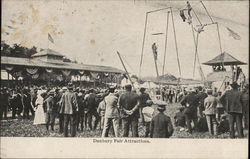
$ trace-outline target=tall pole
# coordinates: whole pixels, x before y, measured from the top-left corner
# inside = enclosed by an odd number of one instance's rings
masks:
[[[162,75],[164,75],[165,64],[166,56],[167,43],[168,29],[169,17],[169,13],[170,13],[168,10],[167,15],[167,20],[166,33],[165,42],[164,55],[163,67],[162,71]]]
[[[161,96],[161,86],[159,77],[159,73],[157,63],[157,48],[155,44],[155,42],[152,46],[152,51],[154,59],[155,67],[156,68],[157,80],[159,85],[160,93],[160,98]]]
[[[139,70],[139,79],[141,74],[141,69],[143,58],[144,47],[146,34],[147,25],[148,13],[146,13],[146,16],[144,30],[143,41],[142,45],[141,56]]]
[[[127,70],[121,57],[119,52],[117,51],[118,56],[123,66],[126,73],[127,74],[133,88],[135,89],[134,85],[131,78],[130,77],[130,76]]]
[[[179,57],[178,50],[177,41],[175,28],[173,15],[172,8],[170,8],[172,20],[173,28],[174,35],[175,41],[175,45],[177,57],[178,67],[180,76],[181,78],[181,71]]]

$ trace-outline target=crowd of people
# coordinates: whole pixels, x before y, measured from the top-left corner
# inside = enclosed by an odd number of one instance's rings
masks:
[[[146,129],[144,137],[161,138],[168,138],[172,136],[174,129],[171,118],[164,113],[168,104],[174,102],[178,102],[183,106],[180,106],[173,119],[177,131],[186,131],[191,134],[195,131],[199,131],[207,128],[211,135],[215,135],[229,131],[231,139],[236,137],[234,128],[235,122],[237,129],[237,137],[240,138],[244,137],[243,128],[248,129],[249,115],[249,97],[248,93],[249,87],[247,84],[243,90],[239,92],[237,83],[232,83],[230,89],[223,92],[215,92],[211,89],[205,89],[202,87],[186,89],[181,91],[175,91],[170,89],[161,91],[161,100],[156,100],[148,93],[146,88],[140,88],[138,92],[132,89],[132,85],[128,84],[122,89],[112,86],[107,89],[94,89],[92,88],[84,89],[77,87],[70,83],[65,87],[56,87],[52,88],[40,87],[10,89],[6,87],[1,88],[1,119],[7,119],[7,112],[12,111],[12,119],[18,118],[29,119],[31,114],[34,118],[33,123],[35,125],[40,124],[45,125],[46,131],[54,131],[55,120],[59,119],[59,133],[64,134],[65,138],[69,136],[68,128],[70,125],[70,136],[74,137],[78,131],[102,129],[101,137],[108,137],[112,131],[115,137],[128,137],[131,128],[131,137],[139,137],[138,127],[140,121]]]

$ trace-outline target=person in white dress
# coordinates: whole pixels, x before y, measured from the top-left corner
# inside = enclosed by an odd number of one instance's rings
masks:
[[[38,90],[37,99],[35,103],[36,107],[35,114],[34,123],[32,124],[36,125],[40,124],[44,124],[46,123],[45,120],[45,115],[43,107],[44,99],[44,98],[46,95],[46,93],[44,91],[40,90],[39,92]]]

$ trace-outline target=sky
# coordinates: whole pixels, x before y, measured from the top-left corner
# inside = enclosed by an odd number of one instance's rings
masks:
[[[174,35],[173,23],[175,27],[177,43],[181,72],[181,77],[186,78],[193,78],[193,68],[195,49],[193,36],[191,27],[188,23],[183,22],[179,14],[179,9],[186,7],[186,1],[163,1],[109,0],[105,1],[99,0],[85,1],[73,0],[2,0],[2,25],[1,30],[2,40],[9,44],[19,43],[24,46],[29,47],[36,46],[39,48],[49,48],[59,52],[69,58],[85,64],[90,64],[111,66],[124,70],[116,52],[119,51],[129,72],[133,74],[144,76],[156,76],[155,68],[151,46],[155,42],[158,47],[158,57],[157,64],[160,75],[162,74],[165,39],[167,34],[167,46],[165,66],[165,72],[180,77],[178,69],[177,58]],[[222,50],[227,52],[236,58],[248,64],[241,67],[248,78],[249,57],[249,1],[203,1],[213,20],[219,23],[219,28],[222,46]],[[200,63],[208,61],[221,53],[220,50],[217,30],[216,25],[208,25],[199,35],[198,48],[198,52]],[[167,10],[156,12],[148,15],[148,20],[146,32],[144,49],[141,70],[140,67],[140,62],[145,23],[146,12],[166,7],[172,7],[174,24],[170,13],[167,33],[166,35],[167,15]],[[202,5],[199,1],[190,1],[191,6],[203,24],[207,24],[211,22]],[[241,36],[241,40],[236,40],[229,36],[228,27]],[[202,64],[202,69],[205,75],[212,71],[211,67]],[[200,76],[197,67],[194,78],[199,80]],[[48,33],[53,37],[54,44],[48,41]],[[194,26],[198,25],[197,19],[192,14]],[[151,35],[155,33],[163,33],[159,35]]]

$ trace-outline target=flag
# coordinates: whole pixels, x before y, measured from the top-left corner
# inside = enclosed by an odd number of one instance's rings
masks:
[[[13,27],[8,25],[7,27],[11,29],[17,29]]]
[[[235,40],[241,40],[241,36],[232,30],[230,28],[226,27],[229,32],[229,36],[233,37]]]
[[[156,43],[153,43],[152,47],[153,53],[155,60],[157,60],[157,48]]]
[[[52,43],[54,43],[54,41],[51,35],[49,33],[48,36],[48,40]]]

